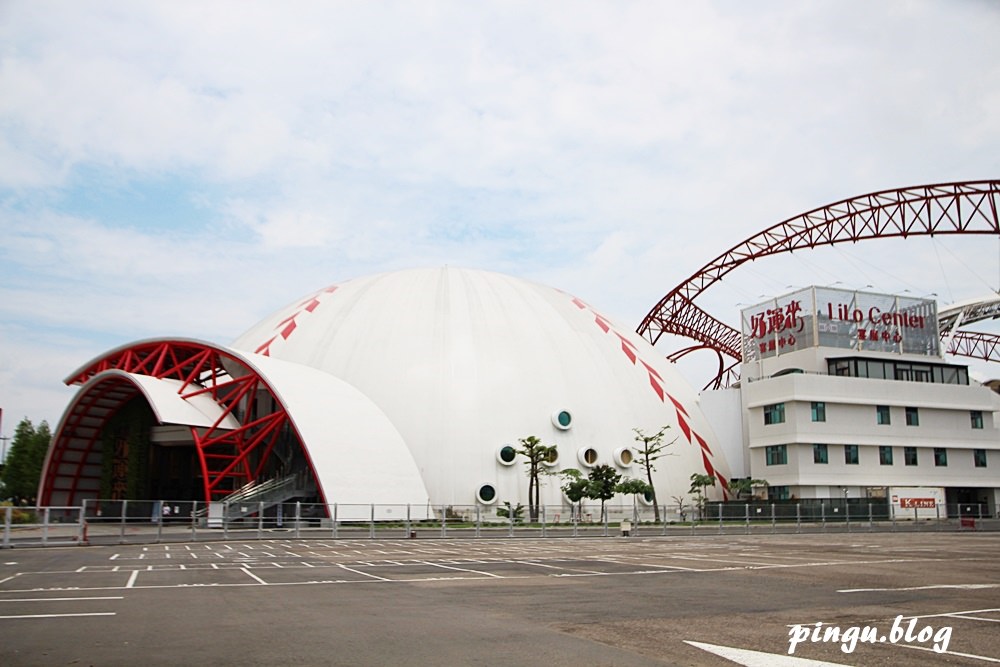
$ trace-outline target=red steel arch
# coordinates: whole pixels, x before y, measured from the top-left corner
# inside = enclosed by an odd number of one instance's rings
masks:
[[[141,342],[110,352],[66,380],[67,384],[83,384],[109,370],[179,381],[178,393],[184,400],[206,393],[221,407],[221,414],[211,427],[189,427],[201,469],[203,499],[207,502],[224,497],[243,485],[259,478],[282,432],[290,432],[299,437],[286,410],[263,377],[236,355],[199,341],[165,339]],[[41,504],[49,504],[54,494],[67,498],[64,504],[76,504],[84,495],[93,495],[95,488],[94,458],[99,447],[98,439],[104,425],[127,400],[139,391],[120,377],[110,377],[77,400],[55,434],[42,473],[39,498]],[[264,392],[273,398],[269,409],[258,410],[257,392]],[[227,417],[235,418],[235,429],[222,424]],[[103,406],[97,404],[108,397]]]
[[[1000,179],[927,185],[875,192],[814,209],[783,221],[743,241],[715,258],[665,295],[642,320],[636,331],[654,345],[664,333],[687,337],[734,359],[735,363],[716,377],[715,386],[721,386],[724,377],[742,357],[740,332],[699,308],[693,301],[706,289],[743,264],[766,256],[829,245],[879,238],[965,234],[1000,235]]]
[[[989,361],[1000,361],[1000,335],[990,333],[958,330],[955,334],[948,345],[946,350],[947,354],[962,356]]]

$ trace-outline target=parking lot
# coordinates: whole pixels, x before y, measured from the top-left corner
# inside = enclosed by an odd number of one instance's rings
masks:
[[[997,558],[1000,535],[993,533],[860,534],[538,539],[330,540],[285,539],[7,550],[0,553],[0,664],[9,665],[250,664],[403,665],[796,665],[801,658],[851,665],[1000,664],[1000,565]],[[851,627],[872,629],[866,640],[845,641]],[[788,656],[790,635],[798,637],[793,656]]]

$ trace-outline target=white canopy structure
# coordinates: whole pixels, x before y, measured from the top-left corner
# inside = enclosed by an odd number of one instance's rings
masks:
[[[189,426],[188,444],[201,469],[199,493],[209,502],[258,479],[307,471],[317,500],[327,503],[389,503],[459,505],[527,502],[527,479],[521,457],[514,455],[519,439],[534,436],[558,449],[558,457],[548,463],[555,470],[609,464],[627,477],[643,477],[636,459],[635,427],[651,434],[668,424],[669,456],[657,462],[654,480],[660,499],[687,493],[692,473],[709,473],[722,481],[714,494],[721,497],[729,472],[713,430],[700,409],[697,394],[646,340],[579,299],[556,289],[497,273],[448,267],[391,272],[326,287],[266,317],[226,348],[199,341],[162,339],[123,346],[85,365],[67,380],[83,386],[56,432],[38,497],[44,502],[72,503],[97,493],[108,482],[94,479],[110,449],[100,444],[112,415],[137,395],[151,405],[152,422],[162,428],[169,421]],[[114,372],[120,385],[135,387],[101,403],[100,414],[88,414],[88,387],[104,386],[94,378]],[[557,482],[544,483],[541,502],[549,505],[565,503]],[[158,395],[167,387],[174,393],[169,399]],[[205,408],[209,397],[218,408]]]

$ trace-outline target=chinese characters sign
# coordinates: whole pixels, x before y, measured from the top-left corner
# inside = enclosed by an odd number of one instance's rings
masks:
[[[814,287],[774,299],[742,311],[742,325],[744,361],[766,358],[796,350],[817,346],[856,350],[915,354],[939,356],[939,346],[936,305],[933,300]]]

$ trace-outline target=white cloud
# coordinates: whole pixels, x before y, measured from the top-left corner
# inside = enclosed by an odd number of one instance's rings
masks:
[[[737,241],[798,212],[872,190],[937,181],[995,177],[1000,156],[998,11],[988,4],[822,2],[814,3],[476,3],[440,2],[300,3],[239,2],[53,3],[21,0],[0,5],[0,260],[0,313],[32,327],[57,327],[71,341],[176,333],[229,340],[273,308],[338,279],[405,266],[451,263],[507,271],[563,287],[619,319],[637,321],[669,289]],[[726,319],[736,303],[811,277],[830,283],[851,263],[835,252],[755,263],[706,294],[705,308]],[[924,269],[934,258],[908,242],[884,257],[899,286],[943,282]],[[197,203],[175,227],[157,227],[156,207],[175,211],[178,201]],[[92,173],[111,181],[128,212],[112,212]],[[975,239],[953,251],[996,263]],[[892,284],[863,258],[848,271]],[[179,181],[154,201],[144,184]],[[981,282],[969,276],[951,288],[956,292],[981,288]]]

